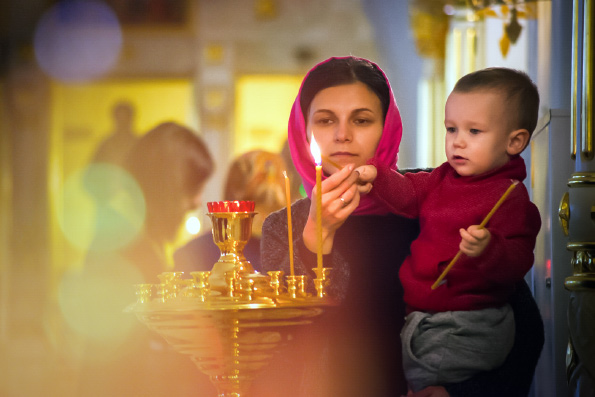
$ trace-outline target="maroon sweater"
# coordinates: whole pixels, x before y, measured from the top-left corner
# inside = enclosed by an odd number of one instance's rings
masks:
[[[516,156],[503,166],[478,176],[460,177],[449,164],[445,163],[431,172],[409,173],[402,175],[385,167],[374,164],[379,171],[371,193],[377,199],[383,202],[396,214],[419,219],[421,231],[419,237],[411,244],[411,254],[402,265],[399,274],[404,290],[404,298],[409,307],[409,311],[416,310],[431,312],[458,310],[474,310],[500,306],[508,301],[516,283],[521,280],[534,263],[533,250],[541,222],[537,207],[530,202],[527,190],[520,182],[486,225],[491,234],[490,243],[479,257],[473,258],[462,255],[445,278],[446,282],[434,291],[431,286],[458,251],[461,239],[459,229],[480,224],[485,217],[514,180],[522,181],[526,176],[525,164],[521,156]]]

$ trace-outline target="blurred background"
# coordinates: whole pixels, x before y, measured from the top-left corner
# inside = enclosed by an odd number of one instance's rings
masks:
[[[281,153],[286,137],[289,112],[304,74],[317,62],[331,56],[357,55],[375,61],[384,69],[392,85],[405,125],[399,157],[399,168],[436,166],[443,161],[443,106],[455,81],[464,74],[488,66],[507,66],[527,71],[540,88],[543,116],[553,108],[570,108],[570,56],[572,7],[570,1],[382,0],[74,0],[4,0],[0,8],[0,288],[0,394],[4,396],[75,396],[77,376],[78,334],[88,332],[89,324],[81,324],[77,312],[77,297],[69,277],[80,268],[89,243],[86,216],[92,217],[94,208],[82,186],[81,173],[99,156],[108,137],[113,149],[109,161],[117,162],[117,149],[125,147],[127,137],[141,135],[162,121],[174,121],[188,126],[204,138],[216,160],[215,176],[208,182],[202,202],[220,200],[228,164],[239,154],[257,149]],[[177,246],[198,234],[210,232],[204,203],[181,233]],[[543,365],[555,391],[564,365],[559,355],[550,354]],[[550,327],[563,327],[563,319],[549,315]],[[544,312],[551,309],[546,298]],[[531,161],[531,149],[525,155]]]

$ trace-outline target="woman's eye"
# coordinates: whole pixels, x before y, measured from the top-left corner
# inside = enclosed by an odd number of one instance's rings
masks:
[[[356,119],[355,118],[354,123],[360,125],[369,123],[372,122],[368,119],[360,118],[362,119]]]
[[[321,119],[317,119],[316,122],[317,124],[321,124],[323,125],[332,123],[332,119],[328,118],[319,118]]]

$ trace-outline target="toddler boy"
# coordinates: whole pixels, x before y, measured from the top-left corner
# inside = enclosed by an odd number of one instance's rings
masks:
[[[520,182],[484,228],[478,226],[512,182],[525,180],[526,168],[520,153],[526,148],[537,122],[539,99],[537,88],[525,73],[507,68],[489,68],[466,75],[457,82],[445,105],[446,149],[447,162],[430,172],[408,173],[403,175],[377,163],[358,168],[362,182],[373,182],[372,196],[384,203],[395,213],[403,216],[419,218],[421,230],[399,272],[408,309],[406,323],[401,334],[405,372],[412,391],[418,391],[428,386],[460,382],[479,372],[494,369],[503,363],[514,341],[514,320],[512,311],[507,302],[516,284],[532,267],[535,242],[541,223],[538,210],[530,200],[525,186]],[[463,254],[448,273],[443,284],[432,291],[432,285],[460,248]]]

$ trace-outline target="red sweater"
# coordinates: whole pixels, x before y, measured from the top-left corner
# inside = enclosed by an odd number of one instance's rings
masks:
[[[460,177],[449,164],[445,163],[431,172],[409,173],[402,175],[386,167],[374,164],[379,171],[371,193],[377,200],[383,201],[395,214],[419,219],[421,230],[419,236],[411,245],[411,253],[401,267],[399,275],[404,289],[404,298],[409,307],[409,311],[417,310],[431,312],[458,310],[473,310],[499,306],[507,302],[516,282],[520,281],[532,266],[534,261],[533,252],[541,221],[537,208],[529,199],[527,188],[521,183],[515,188],[486,225],[491,234],[490,244],[479,257],[473,258],[462,255],[445,278],[446,283],[432,291],[431,286],[458,251],[461,239],[459,229],[480,224],[514,179],[521,181],[526,177],[525,163],[520,156],[516,156],[503,166],[478,176]]]

